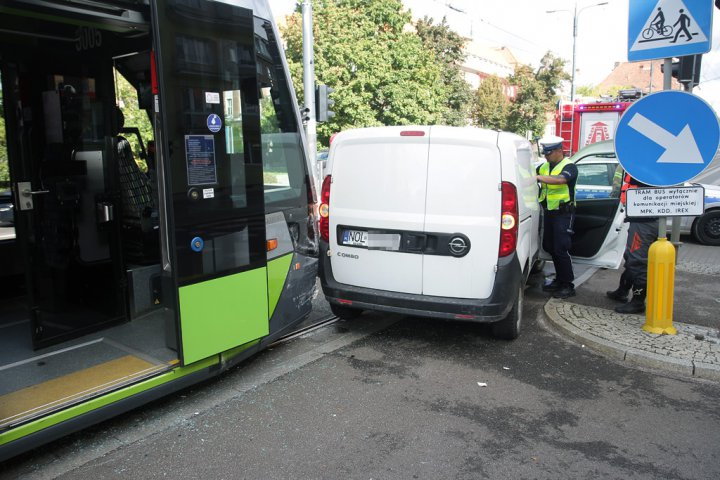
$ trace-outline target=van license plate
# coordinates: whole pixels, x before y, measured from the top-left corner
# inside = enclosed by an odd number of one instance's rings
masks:
[[[366,231],[350,230],[344,230],[342,236],[342,244],[350,246],[358,246],[367,247],[368,239],[368,234]]]

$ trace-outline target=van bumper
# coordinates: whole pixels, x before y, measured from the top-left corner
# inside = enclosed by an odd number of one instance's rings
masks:
[[[341,284],[334,279],[330,259],[327,254],[328,244],[320,241],[320,279],[324,295],[329,303],[347,307],[369,310],[382,311],[415,316],[421,316],[480,322],[493,322],[501,320],[508,315],[517,296],[519,286],[523,280],[523,273],[516,253],[499,259],[492,294],[487,299],[465,299],[402,293]]]

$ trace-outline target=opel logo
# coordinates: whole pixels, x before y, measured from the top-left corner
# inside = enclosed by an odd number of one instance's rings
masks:
[[[453,256],[460,257],[466,255],[469,249],[469,241],[466,237],[462,236],[453,236],[449,242],[449,246],[450,252]]]

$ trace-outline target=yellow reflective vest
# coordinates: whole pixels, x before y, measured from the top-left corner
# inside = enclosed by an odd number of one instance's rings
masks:
[[[539,197],[539,202],[546,200],[547,210],[557,210],[561,204],[572,202],[568,184],[551,185],[541,182],[541,187]],[[572,162],[568,158],[564,158],[550,170],[550,163],[546,162],[539,167],[539,175],[551,176],[555,176],[559,175],[564,167]],[[572,197],[574,199],[574,191]]]

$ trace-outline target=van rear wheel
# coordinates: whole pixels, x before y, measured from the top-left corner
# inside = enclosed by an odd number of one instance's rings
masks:
[[[504,340],[514,340],[519,336],[521,328],[524,297],[524,286],[521,282],[518,289],[518,293],[516,299],[513,304],[512,308],[506,317],[502,320],[492,324],[492,333],[496,338]]]
[[[330,304],[331,311],[334,315],[343,319],[352,319],[356,318],[362,314],[363,310],[354,308],[351,308],[334,304]]]

